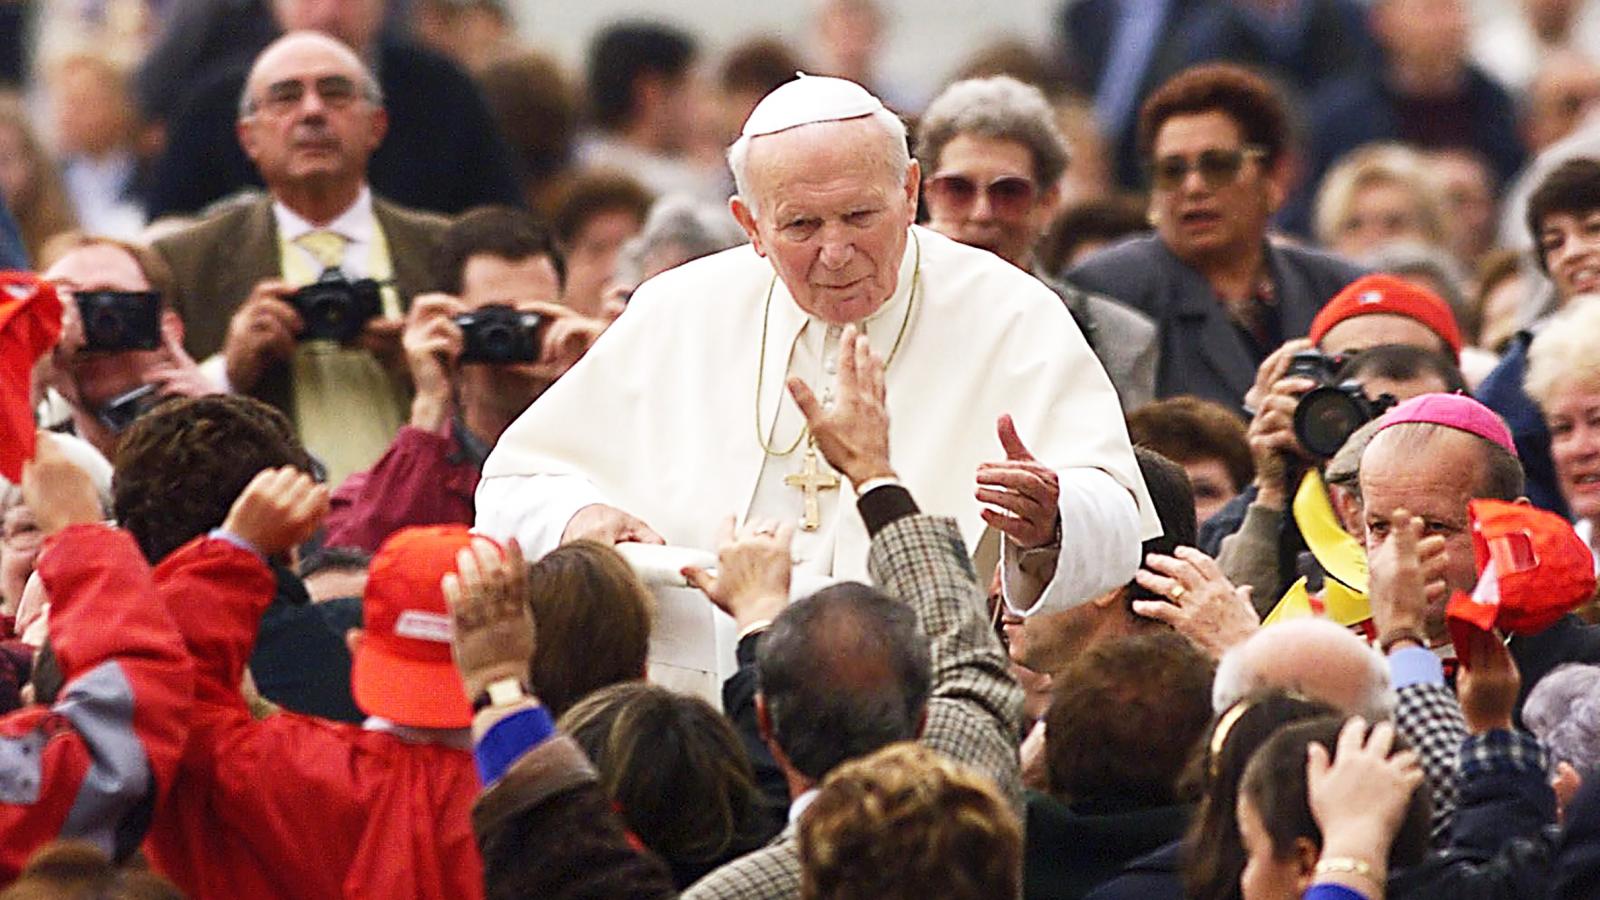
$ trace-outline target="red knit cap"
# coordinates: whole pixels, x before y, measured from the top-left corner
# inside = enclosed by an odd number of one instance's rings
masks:
[[[1454,315],[1447,302],[1431,291],[1407,281],[1390,275],[1377,274],[1365,276],[1349,284],[1325,304],[1311,323],[1309,337],[1314,344],[1319,344],[1328,331],[1344,320],[1364,315],[1384,313],[1403,316],[1419,322],[1439,336],[1458,359],[1462,348],[1462,339]]]

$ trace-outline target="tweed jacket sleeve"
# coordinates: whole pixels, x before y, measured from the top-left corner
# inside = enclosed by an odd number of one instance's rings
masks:
[[[918,514],[897,519],[875,535],[869,553],[868,568],[878,588],[911,606],[930,645],[933,681],[922,743],[991,776],[1020,811],[1022,794],[1015,736],[1020,730],[1022,691],[1010,673],[1007,657],[984,613],[984,595],[971,565],[966,547],[954,519]]]
[[[800,898],[801,866],[798,850],[797,829],[791,823],[780,835],[767,845],[718,868],[689,887],[682,895],[683,900],[781,900],[785,898]]]
[[[1432,799],[1432,839],[1435,846],[1442,847],[1448,842],[1456,805],[1459,752],[1468,734],[1459,703],[1451,690],[1441,683],[1418,683],[1399,688],[1395,717],[1396,728],[1419,756]]]

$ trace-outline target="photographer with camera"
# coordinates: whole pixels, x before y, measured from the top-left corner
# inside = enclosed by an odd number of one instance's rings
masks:
[[[375,462],[405,421],[409,393],[400,337],[410,298],[438,288],[427,261],[448,223],[440,217],[404,208],[375,195],[368,183],[369,162],[387,136],[389,121],[379,83],[362,59],[336,39],[320,33],[295,30],[274,41],[256,57],[238,104],[237,138],[267,187],[267,195],[224,205],[217,213],[154,242],[176,275],[172,303],[186,325],[185,347],[226,379],[228,388],[269,402],[289,414],[303,443],[325,464],[331,485]]]
[[[1309,338],[1288,342],[1265,359],[1246,401],[1255,409],[1247,434],[1257,473],[1251,485],[1201,527],[1200,548],[1216,555],[1223,571],[1235,584],[1251,586],[1258,611],[1269,612],[1298,573],[1299,555],[1307,549],[1290,509],[1295,490],[1310,467],[1323,468],[1352,434],[1392,404],[1424,393],[1464,391],[1464,383],[1452,359],[1462,343],[1447,302],[1431,292],[1388,276],[1372,275],[1354,281],[1328,302],[1313,322]],[[1355,476],[1341,471],[1328,476],[1337,481]]]
[[[516,417],[582,356],[607,325],[605,320],[587,317],[557,303],[563,284],[564,261],[549,230],[530,214],[504,207],[484,207],[465,214],[445,232],[435,256],[436,277],[446,292],[417,296],[408,312],[401,341],[415,392],[408,421],[373,469],[350,476],[334,493],[326,544],[375,549],[389,533],[409,525],[472,523],[474,515],[473,494],[487,452]]]
[[[69,429],[109,457],[122,430],[141,414],[166,397],[190,397],[219,392],[221,387],[207,376],[183,348],[184,325],[166,303],[172,275],[162,258],[146,247],[109,238],[77,235],[40,278],[54,285],[63,303],[63,331],[50,359],[48,384],[67,402]]]

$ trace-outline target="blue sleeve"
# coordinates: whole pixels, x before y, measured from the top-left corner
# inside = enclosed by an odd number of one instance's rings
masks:
[[[548,711],[541,705],[510,714],[494,724],[475,744],[474,753],[481,781],[486,786],[496,782],[516,760],[555,734],[554,723]]]
[[[1412,646],[1399,649],[1390,654],[1388,658],[1392,688],[1396,690],[1418,684],[1428,684],[1445,685],[1445,681],[1442,663],[1436,654],[1424,648]]]

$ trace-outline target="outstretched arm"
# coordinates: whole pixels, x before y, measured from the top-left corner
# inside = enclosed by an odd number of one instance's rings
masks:
[[[54,708],[28,707],[0,721],[0,832],[0,880],[10,880],[37,846],[59,838],[85,838],[119,859],[138,847],[150,810],[170,786],[187,733],[187,715],[192,701],[193,668],[152,583],[149,568],[130,535],[97,523],[103,515],[88,476],[71,464],[47,436],[41,436],[36,457],[24,470],[23,495],[48,536],[37,571],[52,600],[52,641],[66,684]]]

